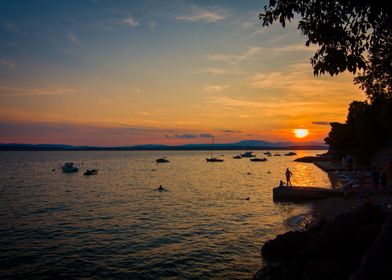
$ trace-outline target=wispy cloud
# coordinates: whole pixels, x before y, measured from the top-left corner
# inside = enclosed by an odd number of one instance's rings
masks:
[[[4,86],[0,85],[0,95],[5,96],[61,96],[68,95],[72,94],[76,92],[76,90],[71,88],[57,87],[39,87],[35,88],[21,87],[14,87]]]
[[[254,56],[259,53],[262,49],[261,47],[250,46],[244,53],[240,54],[228,54],[216,53],[208,56],[207,59],[211,61],[220,61],[236,65],[242,61],[246,60]]]
[[[0,65],[1,65],[11,68],[15,68],[16,66],[16,64],[10,61],[6,60],[0,60]]]
[[[203,133],[198,135],[200,136],[198,137],[203,138],[211,138],[214,136],[212,134],[208,133]]]
[[[270,100],[266,101],[262,100],[255,100],[244,98],[235,98],[227,96],[214,96],[210,98],[211,103],[220,105],[226,107],[237,108],[243,110],[243,108],[247,108],[248,110],[255,109],[261,110],[265,113],[272,112],[276,113],[278,108],[289,108],[295,111],[295,110],[314,109],[314,107],[322,104],[322,102],[316,101],[310,101],[306,100],[302,101],[288,100]]]
[[[135,19],[132,15],[125,17],[114,18],[110,18],[92,23],[92,25],[101,29],[108,30],[114,30],[119,27],[121,26],[132,27],[141,26],[140,22]],[[155,22],[152,27],[150,24],[150,28],[152,28],[155,26]]]
[[[228,15],[228,11],[223,9],[204,9],[200,7],[194,6],[189,13],[175,17],[178,20],[190,22],[216,22],[224,20]]]
[[[317,125],[328,125],[329,127],[330,123],[331,122],[325,121],[315,121],[313,122],[312,123],[312,124]]]
[[[292,45],[283,46],[275,47],[266,47],[250,46],[245,52],[237,54],[230,54],[218,53],[212,54],[207,56],[207,60],[212,61],[216,61],[223,62],[234,65],[238,65],[241,62],[255,57],[259,58],[264,57],[269,58],[273,58],[285,54],[297,52],[308,52],[313,53],[317,48],[314,46],[307,47],[307,46],[299,44],[294,44]]]
[[[292,93],[301,94],[302,98],[307,97],[315,97],[319,98],[321,93],[324,95],[327,90],[330,95],[334,93],[338,94],[342,92],[347,91],[348,87],[347,83],[342,84],[334,80],[328,79],[316,78],[311,74],[312,70],[310,64],[304,63],[290,65],[280,71],[270,72],[263,72],[252,74],[248,77],[246,83],[249,87],[254,88],[267,90],[268,89],[272,90],[275,89],[285,90],[286,93]],[[352,90],[351,84],[350,86],[350,90]]]
[[[211,93],[218,93],[224,91],[225,89],[229,89],[231,86],[227,84],[223,85],[207,85],[204,87],[204,91]]]
[[[127,18],[121,20],[120,22],[131,27],[139,26],[140,25],[139,22],[136,21],[132,16],[128,16]]]
[[[167,135],[166,133],[165,137],[169,139],[189,139],[206,138],[212,138],[213,136],[212,134],[208,133],[195,134],[191,133],[186,133],[188,134],[181,134]]]
[[[20,28],[19,30],[18,24],[11,22],[6,22],[2,24],[3,29],[9,32],[13,32],[17,33],[20,32]]]
[[[127,145],[147,143],[164,139],[164,133],[173,133],[173,131],[150,127],[137,127],[121,126],[110,124],[90,124],[63,122],[45,122],[41,121],[37,122],[24,120],[19,122],[13,121],[0,121],[0,143],[49,143],[53,143],[79,145],[89,145],[108,146]]]
[[[70,32],[68,32],[67,35],[68,40],[74,44],[77,45],[81,45],[81,43],[78,38],[74,33]]]
[[[224,75],[228,74],[233,75],[242,73],[239,71],[230,70],[217,68],[205,68],[194,72],[197,73],[203,73],[215,75]]]

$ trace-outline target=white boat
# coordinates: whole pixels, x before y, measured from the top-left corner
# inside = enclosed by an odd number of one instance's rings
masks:
[[[62,167],[63,172],[66,173],[73,173],[78,172],[79,168],[75,167],[73,162],[66,162]]]

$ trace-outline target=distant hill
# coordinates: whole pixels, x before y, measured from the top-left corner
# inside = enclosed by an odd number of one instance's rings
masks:
[[[174,146],[156,144],[152,144],[129,146],[107,147],[85,146],[76,146],[60,144],[20,144],[16,143],[0,144],[0,150],[4,151],[7,150],[41,150],[45,151],[56,150],[208,150],[212,149],[217,150],[226,150],[249,149],[257,150],[272,149],[306,149],[311,150],[326,149],[329,147],[324,144],[316,142],[305,142],[301,143],[285,142],[271,142],[256,140],[244,140],[239,142],[219,144],[219,143],[213,145],[209,144],[190,144]]]

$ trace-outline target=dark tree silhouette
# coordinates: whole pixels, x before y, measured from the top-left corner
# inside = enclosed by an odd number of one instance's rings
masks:
[[[347,119],[345,123],[331,123],[331,129],[325,141],[338,158],[347,154],[358,154],[363,162],[368,162],[374,153],[381,147],[390,146],[392,137],[392,99],[384,96],[380,96],[372,102],[364,101],[355,101],[351,103],[349,107]]]
[[[315,44],[319,47],[311,60],[315,75],[325,74],[336,75],[346,70],[357,75],[354,82],[360,84],[371,100],[378,95],[392,95],[392,19],[391,10],[386,0],[375,0],[371,1],[359,0],[270,0],[269,5],[264,7],[264,12],[259,15],[264,27],[278,21],[285,27],[287,21],[291,21],[296,15],[301,17],[297,26],[307,38],[306,45]]]

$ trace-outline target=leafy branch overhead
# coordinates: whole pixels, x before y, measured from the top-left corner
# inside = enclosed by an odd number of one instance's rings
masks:
[[[332,1],[328,0],[271,0],[259,17],[263,22],[263,26],[268,26],[273,23],[279,21],[283,27],[296,16],[300,16],[298,27],[307,38],[306,45],[315,44],[319,47],[311,60],[315,75],[328,73],[333,76],[345,71],[355,74],[359,74],[355,80],[366,92],[370,98],[377,94],[391,95],[392,81],[392,23],[391,8],[387,6],[387,1],[341,0]]]

